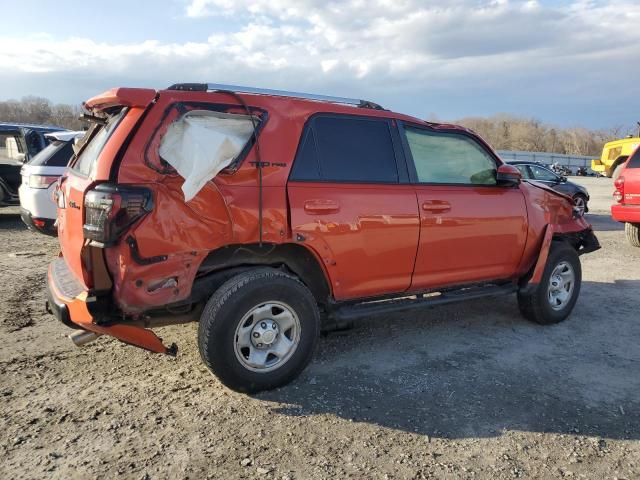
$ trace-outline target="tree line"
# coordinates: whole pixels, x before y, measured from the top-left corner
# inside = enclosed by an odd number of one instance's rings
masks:
[[[599,156],[604,143],[633,134],[637,134],[637,127],[618,125],[608,129],[596,130],[579,127],[560,128],[542,122],[536,119],[503,114],[486,117],[466,117],[457,120],[453,123],[463,125],[475,131],[497,150],[517,150],[577,155]],[[54,125],[75,130],[83,129],[86,124],[78,119],[83,111],[81,105],[55,104],[43,97],[28,96],[18,100],[0,101],[0,122],[16,122]]]
[[[12,100],[0,101],[0,122],[17,123],[28,123],[58,126],[74,130],[81,130],[87,125],[79,119],[83,111],[81,105],[55,104],[46,98],[34,96],[27,96],[19,100]]]
[[[595,130],[579,127],[559,128],[542,122],[536,119],[504,114],[487,117],[466,117],[453,122],[471,129],[480,135],[497,150],[516,150],[590,156],[599,157],[603,146],[606,142],[638,134],[638,127],[619,125],[606,129]]]

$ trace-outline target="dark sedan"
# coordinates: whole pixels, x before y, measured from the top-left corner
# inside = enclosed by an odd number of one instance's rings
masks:
[[[514,161],[509,163],[517,167],[521,172],[524,179],[531,179],[545,184],[557,191],[572,197],[577,207],[581,208],[584,213],[588,212],[588,207],[589,195],[587,190],[583,186],[567,180],[565,176],[560,176],[544,165],[535,162],[519,161]]]

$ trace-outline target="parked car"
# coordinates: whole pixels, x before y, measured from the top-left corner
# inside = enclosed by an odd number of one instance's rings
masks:
[[[640,247],[640,148],[636,148],[622,169],[619,176],[614,183],[615,189],[614,198],[616,202],[611,208],[612,216],[614,220],[625,223],[625,231],[628,242],[633,246]]]
[[[524,179],[537,181],[545,184],[557,191],[571,197],[578,208],[584,213],[588,212],[588,208],[589,194],[586,188],[576,183],[570,181],[565,177],[557,174],[547,167],[535,162],[518,161],[508,162],[517,167],[520,171]]]
[[[571,313],[581,289],[580,255],[600,248],[589,224],[569,198],[538,182],[522,182],[519,169],[503,163],[490,146],[468,129],[453,125],[431,123],[383,109],[368,101],[210,84],[178,84],[163,90],[118,87],[85,102],[96,122],[56,193],[62,256],[51,263],[48,274],[48,309],[64,323],[81,331],[70,335],[78,345],[105,334],[157,353],[176,354],[176,345],[166,346],[151,329],[157,326],[199,320],[198,343],[203,362],[226,385],[238,391],[254,392],[284,385],[296,377],[309,362],[323,322],[329,328],[375,314],[402,311],[486,296],[517,294],[521,313],[532,321],[546,325],[562,321]]]
[[[21,171],[22,182],[19,188],[19,196],[21,208],[21,217],[23,221],[29,228],[46,234],[55,235],[56,231],[55,223],[57,212],[57,206],[53,200],[54,185],[65,172],[70,159],[73,155],[74,142],[85,134],[81,131],[63,131],[44,134],[50,144],[37,154],[27,163],[22,166]]]
[[[21,124],[0,123],[0,207],[18,205],[19,203],[18,191],[21,181],[20,171],[23,163],[28,161],[49,144],[44,134],[64,130],[57,127],[39,125]]]

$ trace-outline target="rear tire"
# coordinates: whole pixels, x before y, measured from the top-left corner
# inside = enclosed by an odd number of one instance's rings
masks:
[[[298,376],[311,360],[320,329],[320,317],[316,302],[309,289],[293,276],[271,268],[261,268],[239,274],[226,282],[213,294],[204,309],[199,326],[198,343],[202,360],[213,374],[226,386],[239,392],[254,393],[282,386],[290,382]]]
[[[575,249],[565,242],[553,242],[551,247],[542,278],[539,284],[530,290],[522,290],[518,292],[518,300],[520,311],[527,320],[543,325],[559,323],[568,317],[574,307],[580,292],[581,280],[581,264]]]
[[[640,224],[635,224],[626,222],[625,225],[625,232],[627,240],[631,246],[640,247]]]

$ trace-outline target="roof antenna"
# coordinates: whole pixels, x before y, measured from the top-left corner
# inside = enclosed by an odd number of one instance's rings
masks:
[[[257,125],[254,117],[251,113],[249,106],[246,103],[236,92],[229,90],[216,90],[216,92],[229,94],[237,100],[244,108],[252,123],[253,129],[253,136],[256,147],[256,160],[255,165],[258,170],[258,183],[259,187],[258,210],[259,238],[259,246],[262,247],[263,243],[263,174],[262,170],[263,164],[261,160],[261,156],[258,138]]]

